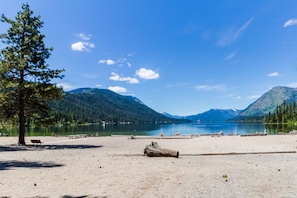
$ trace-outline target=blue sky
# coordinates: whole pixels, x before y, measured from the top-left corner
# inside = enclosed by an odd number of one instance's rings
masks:
[[[59,85],[63,86],[66,91],[83,87],[109,89],[124,95],[132,95],[143,101],[146,105],[159,112],[166,112],[176,115],[190,115],[204,112],[212,108],[221,109],[244,109],[249,105],[274,86],[297,87],[297,0],[263,0],[259,1],[241,0],[190,0],[186,1],[178,0],[50,0],[46,1],[34,0],[23,1],[19,0],[8,1],[1,0],[0,13],[13,20],[24,2],[28,2],[35,15],[40,15],[45,26],[40,30],[46,37],[45,42],[46,46],[55,48],[47,62],[52,69],[62,68],[66,70],[64,79],[54,81]],[[0,33],[6,32],[8,26],[0,22]]]

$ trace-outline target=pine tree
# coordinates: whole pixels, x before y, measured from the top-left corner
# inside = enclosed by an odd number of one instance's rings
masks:
[[[1,14],[1,21],[10,24],[7,33],[0,34],[1,41],[5,44],[5,48],[0,51],[0,118],[9,120],[10,119],[18,119],[19,129],[19,136],[18,145],[25,145],[25,126],[26,118],[35,117],[34,120],[42,121],[42,118],[46,117],[50,109],[47,103],[51,100],[61,99],[64,91],[51,82],[52,79],[64,77],[60,74],[65,70],[51,70],[46,62],[46,61],[50,56],[53,49],[45,47],[44,41],[45,35],[41,34],[39,29],[43,27],[43,23],[40,16],[33,16],[33,12],[28,4],[23,4],[21,11],[17,13],[15,20],[11,20]]]

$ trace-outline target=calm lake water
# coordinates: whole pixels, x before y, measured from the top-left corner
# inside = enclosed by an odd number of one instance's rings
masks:
[[[75,134],[81,134],[96,135],[97,132],[99,136],[122,135],[137,135],[158,136],[162,134],[166,136],[170,135],[174,135],[176,132],[180,132],[182,134],[211,134],[218,133],[221,131],[226,135],[235,133],[240,134],[247,134],[251,133],[262,132],[266,129],[267,133],[274,134],[281,130],[279,129],[273,129],[265,128],[265,125],[260,123],[189,123],[185,124],[180,124],[158,125],[98,125],[75,127],[59,127],[37,128],[26,128],[26,136],[51,136],[52,134],[56,134],[60,136],[63,136]],[[18,129],[13,129],[7,130],[0,130],[0,133],[6,133],[10,136],[18,136]]]

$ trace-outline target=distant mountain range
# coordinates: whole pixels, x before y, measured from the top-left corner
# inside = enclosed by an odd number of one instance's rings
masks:
[[[200,122],[223,122],[227,120],[238,120],[242,118],[257,117],[266,115],[270,112],[273,113],[278,105],[285,101],[288,103],[295,101],[297,102],[297,89],[293,88],[279,86],[273,88],[264,94],[244,110],[230,109],[211,109],[208,111],[194,115],[184,116],[176,116],[165,113],[159,113],[146,106],[144,103],[137,98],[132,96],[124,96],[105,89],[98,89],[84,88],[78,89],[65,93],[65,97],[61,100],[56,102],[52,105],[56,119],[59,120],[64,119],[64,121],[70,122],[74,120],[84,123],[85,122],[98,122],[105,121],[122,122],[145,123],[176,123],[189,121]]]
[[[231,109],[210,109],[210,110],[205,112],[194,115],[186,116],[174,116],[167,113],[162,113],[165,115],[172,118],[181,119],[185,119],[190,120],[194,122],[201,122],[205,123],[216,122],[223,122],[227,120],[235,117],[239,115],[242,111],[243,110]]]
[[[297,103],[297,88],[291,88],[282,86],[278,86],[271,89],[250,105],[244,110],[228,109],[211,109],[208,111],[194,115],[188,116],[174,116],[167,113],[163,114],[172,118],[180,119],[181,118],[190,120],[196,122],[196,121],[203,122],[220,122],[228,120],[233,121],[241,120],[243,118],[251,118],[264,116],[275,111],[277,106],[284,102],[290,103],[294,101]]]

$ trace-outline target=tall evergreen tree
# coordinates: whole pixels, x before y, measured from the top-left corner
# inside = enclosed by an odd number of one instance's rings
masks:
[[[45,35],[41,34],[39,29],[43,27],[43,23],[40,16],[33,16],[33,12],[28,4],[23,4],[22,9],[17,15],[13,21],[1,14],[1,21],[10,24],[7,33],[0,34],[0,39],[5,45],[4,49],[0,49],[0,115],[2,119],[18,119],[19,127],[19,136],[18,145],[25,145],[25,125],[26,119],[35,116],[35,120],[43,118],[46,116],[50,109],[47,103],[51,100],[61,99],[63,92],[62,88],[56,86],[56,84],[51,83],[52,79],[64,77],[60,74],[65,70],[54,70],[50,69],[46,61],[50,56],[53,49],[45,47],[44,41]]]

